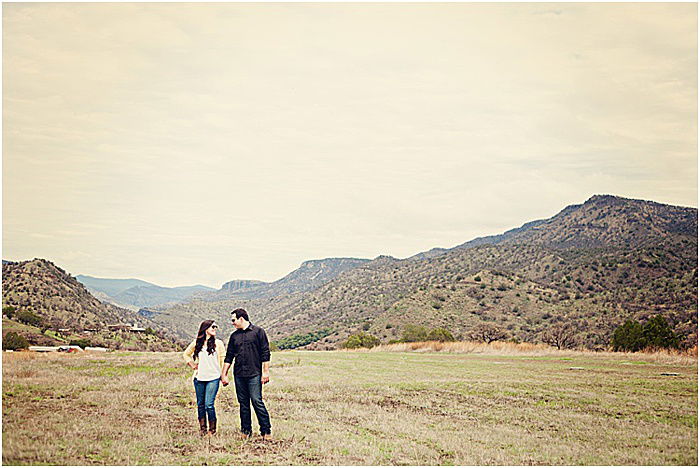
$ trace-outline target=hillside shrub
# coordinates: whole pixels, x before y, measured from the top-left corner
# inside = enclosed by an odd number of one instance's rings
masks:
[[[30,343],[22,336],[15,332],[9,332],[3,336],[2,345],[3,350],[10,350],[27,349]]]
[[[405,325],[400,341],[405,342],[414,342],[427,341],[428,331],[427,327],[417,325]]]
[[[364,332],[360,332],[360,333],[349,336],[347,340],[343,343],[343,347],[348,349],[371,348],[380,344],[380,340],[374,336]]]
[[[427,336],[427,340],[430,341],[451,342],[456,340],[450,331],[444,328],[437,328],[430,331]]]

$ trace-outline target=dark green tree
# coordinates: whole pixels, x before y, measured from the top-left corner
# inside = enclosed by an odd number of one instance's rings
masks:
[[[642,332],[647,346],[652,346],[658,348],[678,348],[680,341],[673,331],[664,317],[660,315],[656,315],[650,319],[644,324]]]
[[[647,346],[647,343],[643,331],[643,327],[637,320],[630,319],[620,326],[614,331],[611,343],[614,351],[629,351],[633,352],[638,351]]]

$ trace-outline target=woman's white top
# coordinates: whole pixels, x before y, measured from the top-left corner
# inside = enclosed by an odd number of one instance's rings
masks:
[[[211,354],[208,354],[205,343],[197,358],[198,362],[197,374],[196,377],[198,381],[210,381],[221,377],[221,370],[218,358],[217,351],[215,351]]]

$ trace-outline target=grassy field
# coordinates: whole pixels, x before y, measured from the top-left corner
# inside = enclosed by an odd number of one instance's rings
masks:
[[[191,373],[176,353],[123,353],[68,355],[61,354],[3,353],[2,464],[118,465],[349,464],[477,465],[482,464],[697,465],[697,359],[660,360],[638,355],[599,355],[588,353],[550,353],[545,355],[376,352],[294,352],[272,353],[271,381],[263,393],[272,419],[274,441],[234,439],[239,423],[234,387],[221,388],[217,400],[220,434],[204,438],[199,437]]]

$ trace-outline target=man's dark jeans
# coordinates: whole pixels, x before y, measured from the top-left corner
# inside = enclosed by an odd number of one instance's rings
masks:
[[[270,418],[262,399],[262,384],[260,375],[256,375],[252,377],[244,377],[234,376],[237,399],[240,406],[241,431],[246,434],[252,434],[252,427],[250,403],[252,402],[260,428],[261,434],[271,434]]]

